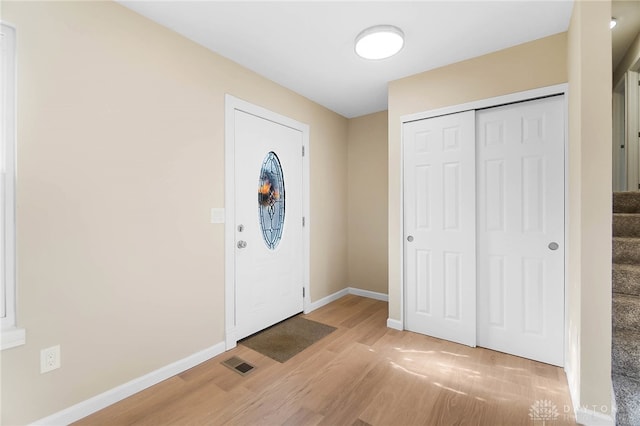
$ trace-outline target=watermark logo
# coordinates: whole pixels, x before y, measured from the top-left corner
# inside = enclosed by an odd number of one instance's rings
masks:
[[[533,422],[542,421],[543,426],[548,421],[555,421],[560,415],[557,408],[555,404],[548,400],[538,400],[533,403],[529,409],[529,416]]]

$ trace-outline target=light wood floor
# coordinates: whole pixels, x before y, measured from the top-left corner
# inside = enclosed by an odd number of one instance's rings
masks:
[[[564,371],[560,368],[480,348],[472,348],[409,332],[392,330],[386,327],[387,303],[354,296],[347,296],[305,316],[310,319],[337,327],[336,331],[283,364],[274,361],[241,345],[232,350],[79,421],[79,425],[314,425],[534,425],[530,416],[530,407],[537,401],[550,401],[557,409],[558,417],[547,425],[575,425]],[[245,378],[219,364],[235,354],[258,367]]]

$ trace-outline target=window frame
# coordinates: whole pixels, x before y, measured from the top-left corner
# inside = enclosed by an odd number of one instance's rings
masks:
[[[0,289],[0,312],[2,331],[1,346],[2,350],[18,346],[25,343],[26,334],[24,329],[17,327],[16,306],[16,218],[15,210],[16,204],[16,178],[17,164],[16,157],[17,145],[16,141],[17,69],[16,46],[16,27],[0,20],[2,41],[0,62],[2,79],[1,86],[1,112],[0,117],[2,130],[0,150],[1,192],[0,232],[1,236],[0,247],[1,276]]]

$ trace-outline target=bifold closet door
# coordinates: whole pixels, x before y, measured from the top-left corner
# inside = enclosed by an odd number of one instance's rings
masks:
[[[478,199],[477,224],[477,283],[478,313],[477,344],[484,347],[556,365],[563,365],[564,305],[564,96],[547,98],[478,111],[476,116]]]
[[[460,113],[407,123],[403,127],[404,171],[404,195],[405,327],[408,330],[473,346],[476,342],[476,284],[475,179],[475,111]]]

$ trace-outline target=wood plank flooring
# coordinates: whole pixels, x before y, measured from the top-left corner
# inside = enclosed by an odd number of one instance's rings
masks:
[[[371,425],[531,425],[532,421],[530,407],[537,401],[549,401],[557,411],[546,411],[548,425],[576,425],[564,372],[560,368],[481,348],[472,348],[409,332],[386,328],[387,306],[385,302],[349,295],[309,314],[306,318],[337,327],[336,331],[282,364],[240,345],[234,349],[81,420],[78,425]],[[253,372],[243,377],[220,364],[234,354],[257,366]]]

